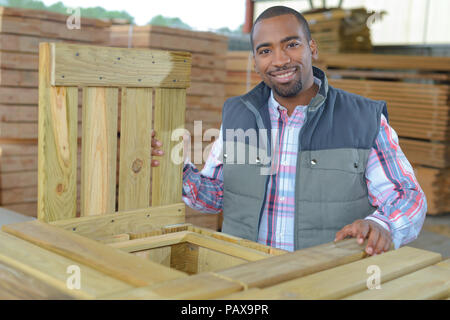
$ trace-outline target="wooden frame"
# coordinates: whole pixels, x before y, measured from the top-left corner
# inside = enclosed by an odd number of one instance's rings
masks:
[[[367,257],[362,246],[352,239],[322,245],[290,253],[244,239],[184,223],[184,205],[181,201],[181,167],[165,159],[157,170],[150,170],[150,135],[152,124],[169,150],[174,146],[170,132],[184,124],[185,91],[189,81],[189,54],[44,43],[40,46],[39,168],[39,220],[3,226],[0,235],[0,278],[0,298],[27,299],[240,299],[405,298],[447,298],[449,294],[450,262],[436,253],[406,247],[377,256]],[[81,174],[81,217],[77,217],[77,127],[78,89],[75,85],[83,87],[83,112]],[[383,272],[382,281],[385,291],[366,291],[367,268],[376,264]],[[119,86],[121,90],[121,138],[118,195],[116,200],[117,139]],[[78,266],[80,287],[73,289],[68,284],[68,268]],[[150,206],[150,178],[152,178],[152,197]],[[432,277],[434,286],[431,291],[428,277]],[[154,104],[155,108],[154,116],[150,111]]]

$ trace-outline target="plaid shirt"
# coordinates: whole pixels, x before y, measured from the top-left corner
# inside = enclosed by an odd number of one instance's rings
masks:
[[[379,133],[374,146],[370,153],[365,174],[370,203],[378,209],[366,218],[377,222],[390,231],[395,248],[410,242],[418,236],[425,218],[427,207],[425,196],[416,179],[412,168],[399,146],[397,134],[388,124],[386,118],[382,115]],[[299,133],[305,119],[307,106],[297,106],[291,116],[287,116],[287,109],[279,105],[271,94],[269,101],[269,108],[272,130],[278,130],[277,138],[279,147],[277,153],[279,167],[276,174],[269,177],[269,181],[266,191],[266,199],[260,225],[258,242],[275,247],[290,251],[294,251],[295,179],[296,166],[298,150]],[[202,171],[198,171],[190,161],[186,161],[183,172],[183,200],[190,207],[197,210],[210,213],[218,213],[222,210],[223,190],[223,163],[218,160],[223,144],[221,127],[219,138],[215,141],[210,154]],[[320,84],[320,80],[315,78],[316,83]]]

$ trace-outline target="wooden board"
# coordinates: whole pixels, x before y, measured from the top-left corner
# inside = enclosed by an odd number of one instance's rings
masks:
[[[48,44],[41,44],[40,67],[42,71],[39,76],[40,87],[39,92],[39,133],[38,156],[39,161],[38,168],[38,219],[45,221],[51,221],[59,219],[76,217],[77,161],[77,119],[78,93],[76,88],[56,88],[50,86],[50,48]]]
[[[127,88],[122,90],[121,120],[120,151],[120,162],[118,208],[121,211],[142,208],[150,207],[150,185],[151,163],[151,145],[152,123],[152,88]]]
[[[118,88],[103,88],[89,87],[83,89],[83,121],[82,154],[81,209],[81,216],[104,214],[115,211],[116,187],[117,133],[118,109]]]
[[[185,118],[185,109],[186,93],[184,89],[156,89],[155,98],[155,109],[154,114],[155,122],[155,129],[158,138],[162,143],[165,149],[165,157],[160,159],[160,166],[153,169],[152,192],[152,206],[162,205],[177,202],[181,199],[182,185],[182,165],[183,161],[182,156],[182,143],[180,143],[182,136],[179,131],[184,128]],[[172,138],[173,134],[177,132],[178,128],[178,140]],[[171,180],[170,184],[163,183]]]
[[[94,46],[84,46],[59,43],[51,43],[53,54],[52,67],[53,72],[51,81],[52,85],[74,86],[108,86],[185,88],[189,86],[190,64],[190,54],[142,49],[128,49]]]
[[[124,281],[135,286],[143,286],[165,280],[173,279],[186,276],[184,274],[175,270],[169,270],[159,265],[125,253],[76,234],[69,232],[57,227],[38,221],[33,221],[29,222],[2,226],[2,230],[15,236],[31,242],[45,249],[87,265],[117,279]]]

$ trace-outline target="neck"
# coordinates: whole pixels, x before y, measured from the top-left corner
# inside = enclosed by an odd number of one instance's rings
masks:
[[[273,92],[275,100],[281,105],[287,109],[289,117],[291,115],[296,107],[300,105],[308,105],[313,97],[316,95],[319,89],[318,85],[313,80],[306,90],[302,90],[300,93],[293,97],[283,97],[279,96],[274,92]]]

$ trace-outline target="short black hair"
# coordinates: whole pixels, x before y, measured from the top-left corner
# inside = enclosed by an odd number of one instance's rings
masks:
[[[258,16],[253,25],[251,30],[250,37],[252,52],[254,52],[253,34],[255,26],[259,21],[270,18],[278,16],[291,14],[295,16],[301,25],[302,27],[308,42],[308,44],[311,39],[311,35],[308,23],[307,21],[301,13],[291,8],[284,6],[274,6],[267,9]]]

